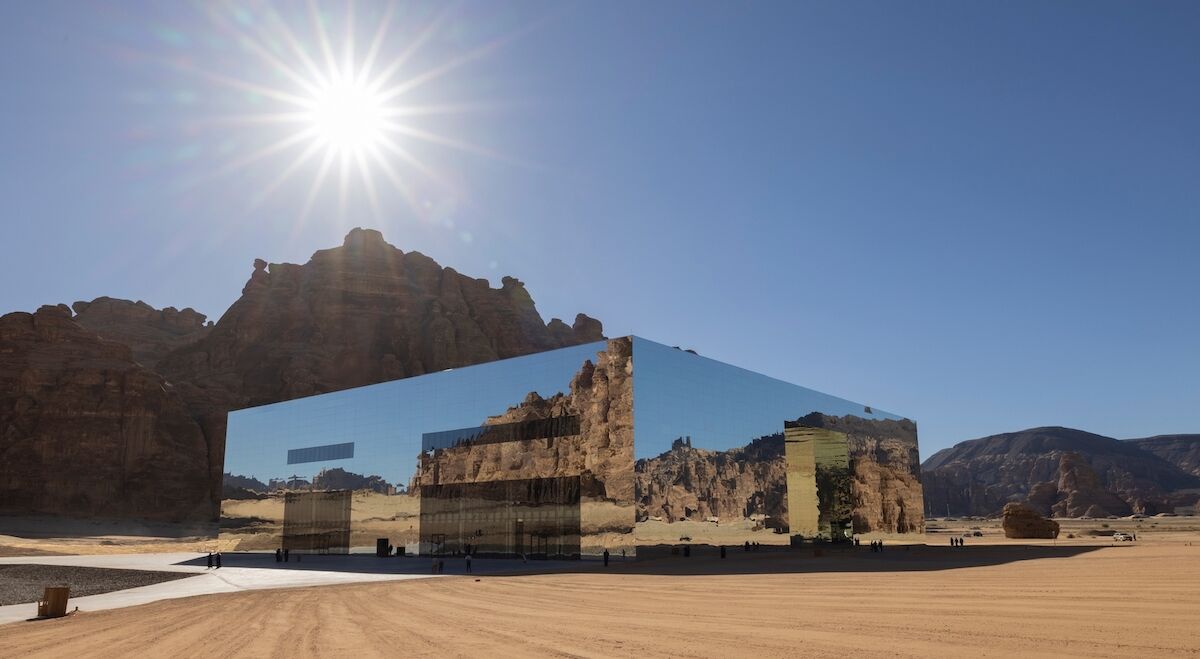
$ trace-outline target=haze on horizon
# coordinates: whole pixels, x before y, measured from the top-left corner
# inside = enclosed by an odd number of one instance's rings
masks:
[[[351,226],[378,228],[389,242],[474,276],[514,275],[526,283],[545,319],[583,311],[603,321],[609,337],[632,333],[916,419],[924,457],[961,440],[1042,425],[1065,425],[1120,438],[1200,431],[1200,295],[1200,187],[1200,4],[1048,3],[661,3],[639,6],[604,3],[361,3],[231,2],[216,6],[163,2],[10,4],[0,8],[0,140],[4,235],[0,313],[106,295],[201,311],[215,321],[238,295],[256,258],[303,263],[315,250],[338,245]],[[374,76],[397,64],[384,94],[331,80],[325,57],[359,72],[377,40]],[[398,123],[385,147],[363,122]],[[299,95],[303,118],[281,109]],[[349,97],[356,124],[338,121]],[[350,96],[323,96],[321,79]]]

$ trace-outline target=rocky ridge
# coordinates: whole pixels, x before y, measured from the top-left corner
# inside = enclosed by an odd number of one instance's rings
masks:
[[[1200,476],[1200,434],[1173,434],[1126,440],[1144,451],[1151,453],[1193,475]]]
[[[179,310],[169,307],[159,310],[139,300],[135,302],[108,297],[99,297],[90,302],[78,301],[71,305],[75,313],[74,322],[104,338],[130,347],[134,360],[144,367],[153,370],[164,356],[173,350],[186,346],[204,337],[213,326],[212,322],[205,323],[207,317],[190,308]]]
[[[1158,456],[1140,448],[1135,441],[1123,441],[1069,428],[1043,427],[966,441],[934,454],[922,464],[927,509],[934,515],[996,515],[1009,502],[1024,502],[1040,513],[1066,517],[1123,515],[1131,513],[1153,514],[1196,502],[1200,479]]]

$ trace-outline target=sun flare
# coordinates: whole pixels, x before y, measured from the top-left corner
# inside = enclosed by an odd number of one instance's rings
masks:
[[[351,79],[339,79],[316,90],[308,110],[309,129],[319,143],[337,154],[356,156],[383,143],[386,128],[385,115],[385,103],[369,84]]]
[[[190,59],[165,60],[168,65],[236,91],[253,104],[254,110],[211,118],[215,125],[242,125],[264,137],[247,139],[227,162],[205,175],[211,179],[240,173],[269,159],[279,162],[273,176],[258,186],[250,205],[255,208],[296,178],[312,177],[301,197],[300,221],[306,218],[318,200],[335,191],[339,217],[345,218],[350,200],[364,197],[377,217],[384,216],[382,192],[395,191],[413,212],[424,218],[431,210],[430,196],[454,196],[454,186],[425,160],[431,146],[511,162],[507,156],[433,129],[439,118],[485,110],[487,106],[476,102],[430,103],[427,86],[471,62],[478,61],[521,34],[520,30],[485,41],[474,48],[437,59],[417,55],[445,29],[454,12],[448,9],[433,14],[424,25],[397,19],[395,2],[365,21],[376,26],[366,43],[360,42],[354,4],[347,2],[345,12],[326,12],[309,3],[306,29],[304,12],[275,10],[269,0],[256,11],[240,8],[230,14],[216,4],[206,13],[229,41],[256,60],[242,70],[205,69]]]

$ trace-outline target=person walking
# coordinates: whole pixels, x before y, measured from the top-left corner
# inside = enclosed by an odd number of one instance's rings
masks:
[[[215,557],[216,569],[220,569],[222,565],[221,553],[219,552],[218,552]]]
[[[207,556],[207,569],[212,569],[214,565],[213,553],[209,552]]]
[[[280,548],[276,548],[275,553],[275,560],[277,563],[282,562],[282,555],[281,550]]]
[[[604,567],[608,567],[610,558],[609,550],[606,547],[603,552],[603,563]]]
[[[466,573],[472,573],[472,556],[469,552],[465,554],[465,569]]]
[[[289,562],[289,549],[284,547],[283,552],[283,558],[284,562]]]

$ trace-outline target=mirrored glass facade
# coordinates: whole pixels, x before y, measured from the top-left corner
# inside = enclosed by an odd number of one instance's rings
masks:
[[[785,544],[803,540],[840,541],[855,533],[923,531],[915,424],[905,419],[640,338],[625,337],[233,412],[228,423],[221,538],[227,550],[372,551],[380,537],[411,554],[575,557],[609,552],[635,556],[638,546],[686,544]]]

